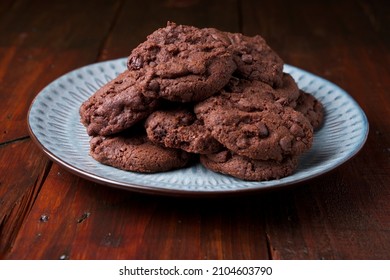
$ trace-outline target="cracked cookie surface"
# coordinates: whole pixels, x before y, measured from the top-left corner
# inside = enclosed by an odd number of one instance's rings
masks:
[[[232,55],[226,47],[225,43],[218,39],[205,29],[202,29],[191,26],[179,25],[169,22],[165,28],[160,28],[148,36],[146,41],[137,46],[131,53],[128,59],[128,69],[136,71],[141,70],[146,71],[140,84],[148,96],[182,102],[199,101],[204,99],[210,96],[222,88],[229,80],[231,75],[236,68]]]
[[[256,103],[266,101],[275,102],[285,106],[295,107],[300,96],[300,91],[292,76],[283,72],[282,83],[279,87],[275,88],[261,81],[253,81],[232,77],[228,84],[224,88],[221,92],[223,94],[233,102],[240,102],[242,103],[247,102],[247,110],[256,110]]]
[[[221,143],[230,150],[240,155],[254,159],[265,160],[271,159],[280,161],[286,156],[292,156],[300,154],[307,150],[311,147],[313,139],[313,130],[311,125],[307,119],[300,113],[289,107],[256,99],[249,102],[244,98],[237,96],[232,99],[232,95],[226,95],[223,94],[211,97],[195,106],[194,110],[198,118],[204,121],[206,127],[210,130],[212,135]]]
[[[194,113],[187,109],[173,109],[175,110],[157,111],[150,115],[145,122],[145,126],[148,137],[152,142],[157,143],[166,147],[182,149],[188,152],[202,154],[214,153],[222,149],[222,145],[212,137],[211,133],[204,125],[201,121],[197,119]]]
[[[230,48],[232,51],[237,68],[236,73],[238,73],[239,77],[251,80],[258,80],[266,83],[274,87],[282,85],[283,67],[284,61],[279,57],[275,51],[273,51],[262,37],[258,35],[252,37],[246,36],[240,33],[233,33],[225,32],[231,43]]]
[[[120,132],[130,127],[148,116],[158,106],[158,102],[155,98],[147,97],[143,94],[137,84],[141,74],[140,72],[134,72],[126,70],[114,79],[110,81],[101,88],[96,91],[89,99],[82,103],[79,111],[82,123],[87,129],[87,133],[92,136],[99,135],[105,136]]]

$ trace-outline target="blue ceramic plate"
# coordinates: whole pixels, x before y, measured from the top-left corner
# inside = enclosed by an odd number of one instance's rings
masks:
[[[218,194],[279,188],[302,182],[323,174],[337,167],[348,160],[358,152],[365,143],[368,133],[368,122],[364,113],[357,103],[346,92],[336,85],[324,79],[292,66],[285,65],[284,71],[292,75],[301,89],[312,94],[323,103],[325,110],[325,121],[323,126],[315,135],[313,146],[311,150],[302,155],[299,166],[294,174],[281,179],[261,182],[245,181],[212,172],[199,165],[192,166],[184,169],[154,174],[143,174],[125,171],[101,164],[89,156],[89,137],[79,119],[79,106],[100,87],[123,71],[126,66],[126,59],[118,59],[85,66],[64,75],[51,83],[40,92],[33,101],[29,111],[28,122],[30,133],[41,149],[53,160],[78,175],[90,180],[110,186],[129,190],[153,193],[180,195]]]

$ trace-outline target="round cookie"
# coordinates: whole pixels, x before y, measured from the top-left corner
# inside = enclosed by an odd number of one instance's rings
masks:
[[[144,70],[145,74],[140,84],[145,90],[147,96],[151,96],[155,98],[159,97],[173,101],[187,102],[203,100],[221,89],[229,80],[236,67],[231,54],[226,47],[226,44],[211,34],[205,29],[200,29],[192,26],[180,25],[169,22],[165,28],[160,28],[147,37],[147,40],[135,48],[131,53],[128,59],[128,69],[133,70]]]
[[[324,120],[324,110],[323,106],[319,100],[318,100],[312,95],[303,91],[300,91],[300,96],[297,101],[297,106],[296,104],[295,110],[296,110],[302,113],[309,121],[313,127],[314,131],[320,128]]]
[[[190,158],[189,154],[181,150],[165,148],[150,142],[145,135],[137,135],[133,136],[125,135],[119,135],[117,136],[104,137],[100,136],[93,137],[90,142],[90,154],[93,158],[101,163],[125,170],[137,172],[151,173],[167,171],[183,167],[188,163]]]
[[[237,66],[236,74],[241,78],[244,78],[250,80],[258,80],[266,83],[274,87],[282,86],[283,67],[284,63],[282,59],[273,51],[262,37],[258,35],[252,37],[246,36],[240,33],[234,33],[224,32],[230,40],[231,44],[229,48],[233,54],[234,60]]]
[[[268,161],[250,159],[230,152],[230,151],[225,150],[215,154],[201,155],[200,160],[201,164],[212,171],[232,176],[240,179],[254,181],[262,181],[281,178],[292,174],[296,170],[298,163],[297,157],[287,157],[280,161],[266,160]]]
[[[196,119],[196,116],[188,110],[184,109],[174,109],[176,110],[164,111],[157,111],[152,113],[147,119],[145,123],[145,126],[148,138],[153,142],[170,148],[176,148],[184,150],[191,153],[205,154],[218,152],[222,147],[222,145],[212,137],[210,131],[208,131],[200,120]]]
[[[248,101],[243,99],[234,103],[224,95],[218,95],[210,98],[196,105],[194,110],[198,118],[204,121],[205,126],[211,131],[212,136],[230,150],[240,155],[259,160],[274,160],[281,161],[287,156],[294,156],[302,153],[311,147],[313,139],[313,130],[311,125],[307,119],[300,113],[289,107],[274,103],[264,101],[255,103],[248,103]]]
[[[95,92],[91,97],[82,104],[79,111],[82,123],[86,126],[88,135],[98,135],[107,136],[125,130],[146,117],[158,106],[158,101],[154,98],[145,96],[137,85],[142,72],[136,72],[127,70]]]

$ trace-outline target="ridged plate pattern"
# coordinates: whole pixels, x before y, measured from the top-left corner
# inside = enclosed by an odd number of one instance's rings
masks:
[[[324,79],[290,65],[285,65],[284,71],[291,74],[297,82],[300,88],[312,94],[323,103],[326,112],[324,125],[315,135],[313,147],[301,157],[299,167],[293,175],[277,180],[261,182],[248,182],[212,172],[199,165],[169,172],[153,174],[142,174],[124,171],[108,166],[99,163],[89,156],[89,138],[84,127],[80,122],[79,111],[80,105],[101,86],[124,70],[126,66],[126,58],[91,64],[64,75],[51,83],[38,94],[31,105],[28,117],[29,130],[33,138],[48,156],[74,173],[96,182],[125,189],[149,192],[175,194],[188,194],[221,193],[281,187],[304,181],[322,174],[335,168],[349,159],[361,149],[368,135],[368,122],[364,113],[352,97],[336,85]]]

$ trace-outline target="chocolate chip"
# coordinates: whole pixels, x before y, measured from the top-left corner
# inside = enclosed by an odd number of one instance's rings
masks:
[[[292,147],[292,138],[288,136],[284,136],[286,137],[281,138],[279,142],[279,144],[282,149],[282,150],[286,151],[290,151]]]
[[[290,132],[296,136],[302,137],[306,135],[305,134],[303,130],[299,125],[295,124],[293,124],[290,128]]]
[[[151,80],[148,86],[148,89],[153,91],[155,92],[159,91],[160,87],[159,83],[157,83],[159,82],[155,80]]]
[[[248,54],[243,54],[241,58],[244,63],[248,64],[252,64],[253,60],[253,57],[252,56]]]
[[[136,56],[132,57],[131,57],[129,61],[129,67],[134,70],[138,70],[142,68],[143,66],[143,61],[142,57]]]
[[[260,122],[257,124],[258,130],[258,134],[261,138],[265,138],[269,136],[269,131],[267,127],[264,123]]]

